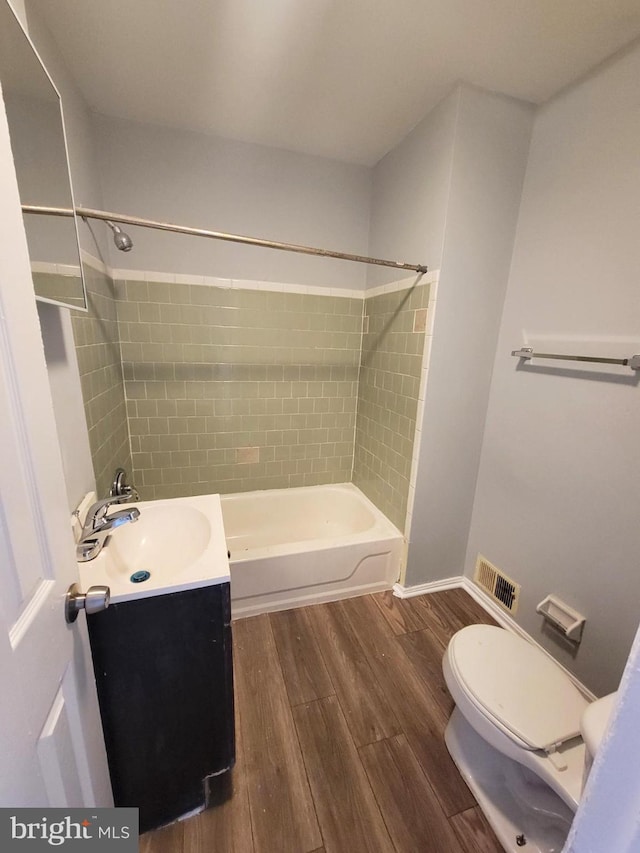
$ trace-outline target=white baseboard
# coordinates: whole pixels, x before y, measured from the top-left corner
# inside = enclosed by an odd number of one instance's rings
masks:
[[[558,666],[562,669],[577,688],[589,701],[594,701],[597,697],[572,673],[565,667],[546,649],[538,642],[492,599],[466,576],[460,576],[408,587],[398,584],[393,585],[393,594],[400,598],[410,598],[415,596],[437,592],[455,588],[462,588],[491,616],[504,628],[520,636],[537,647]]]
[[[462,587],[464,578],[460,576],[450,578],[418,585],[411,586],[407,586],[397,583],[393,586],[393,594],[397,597],[404,599],[426,594],[455,588]]]

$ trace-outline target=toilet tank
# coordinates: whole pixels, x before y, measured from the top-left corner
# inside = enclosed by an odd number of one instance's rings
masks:
[[[607,729],[609,720],[617,699],[617,691],[603,697],[588,705],[582,715],[580,727],[586,749],[585,754],[585,767],[583,781],[583,788],[586,781],[594,759]]]

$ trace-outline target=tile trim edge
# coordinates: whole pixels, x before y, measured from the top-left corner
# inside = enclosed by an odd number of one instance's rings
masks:
[[[416,421],[413,439],[413,449],[409,481],[409,487],[404,529],[405,538],[409,541],[412,524],[420,454],[427,388],[437,301],[438,279],[438,270],[432,273],[433,279],[429,283],[430,290],[428,303],[427,324],[424,339]]]
[[[236,279],[145,270],[136,270],[110,267],[85,250],[81,250],[82,261],[96,270],[110,276],[113,280],[140,281],[221,287],[231,289],[257,290],[350,298],[363,299],[382,294],[410,288],[418,284],[436,284],[439,277],[439,270],[431,270],[427,273],[403,278],[368,290],[349,288],[326,287],[314,285],[300,285],[295,283],[242,279]]]

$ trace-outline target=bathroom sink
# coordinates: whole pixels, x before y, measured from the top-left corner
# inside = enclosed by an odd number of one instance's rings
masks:
[[[112,603],[191,589],[229,581],[229,569],[220,502],[218,494],[153,501],[134,501],[130,505],[139,508],[140,516],[136,522],[121,525],[110,534],[101,552],[95,559],[78,564],[82,589],[101,583],[110,587]]]

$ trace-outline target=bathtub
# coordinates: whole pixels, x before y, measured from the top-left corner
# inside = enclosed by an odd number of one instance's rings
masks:
[[[338,484],[220,495],[226,540],[230,556],[232,610],[234,618],[337,599],[391,588],[399,577],[403,548],[403,535],[353,484]]]

